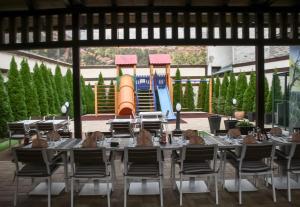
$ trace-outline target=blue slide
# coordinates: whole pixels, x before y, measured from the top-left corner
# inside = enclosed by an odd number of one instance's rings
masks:
[[[167,117],[168,120],[175,120],[176,118],[176,116],[174,115],[172,103],[170,99],[169,91],[167,86],[163,88],[157,87],[157,91],[158,93],[159,99],[161,110],[164,115],[166,115],[167,111],[169,111],[169,113]]]

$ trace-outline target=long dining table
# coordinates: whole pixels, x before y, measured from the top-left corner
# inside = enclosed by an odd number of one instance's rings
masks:
[[[207,145],[214,144],[218,145],[221,157],[220,158],[220,165],[221,171],[225,170],[224,163],[226,160],[226,150],[235,149],[242,146],[242,139],[231,139],[226,136],[217,136],[207,133],[202,133],[202,137]],[[97,142],[97,147],[104,147],[109,152],[118,152],[123,151],[125,147],[136,147],[136,138],[106,138],[103,140]],[[58,141],[49,142],[47,150],[51,150],[61,152],[68,152],[74,149],[81,147],[83,140],[74,138],[63,138]],[[152,182],[148,183],[143,182],[139,183],[135,182],[129,189],[129,194],[159,194],[158,184]],[[163,151],[167,151],[178,150],[189,143],[188,140],[183,139],[183,137],[172,137],[171,142],[172,143],[160,144],[158,137],[153,137],[153,146],[157,146]],[[205,192],[209,192],[208,188],[204,181],[196,181],[192,179],[183,182],[183,189],[186,193]],[[273,143],[278,146],[282,146],[291,144],[291,139],[285,136],[281,137],[276,137],[270,136],[268,140],[262,141],[264,142]],[[224,184],[224,188],[231,192],[237,192],[237,183],[234,179],[230,180],[226,180],[221,174],[220,179],[225,180]],[[244,178],[241,184],[243,191],[257,191],[256,187],[251,182]],[[292,185],[294,189],[300,187],[300,184],[295,181]],[[67,163],[65,163],[65,172],[68,180],[68,170]],[[278,178],[274,185],[283,187]],[[112,146],[111,143],[118,143],[117,146]],[[32,146],[29,144],[24,148],[29,148]],[[60,184],[60,192],[64,189]],[[94,190],[88,189],[88,193]],[[100,189],[98,187],[93,189]],[[38,191],[35,191],[37,195]],[[96,192],[97,195],[100,192]],[[82,195],[86,195],[83,192]]]

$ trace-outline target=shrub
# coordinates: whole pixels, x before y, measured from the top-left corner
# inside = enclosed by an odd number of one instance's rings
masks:
[[[204,110],[204,108],[206,97],[206,89],[207,85],[206,80],[202,78],[200,81],[198,89],[197,107],[198,108],[202,108],[200,109]]]
[[[10,105],[8,93],[3,80],[2,73],[0,73],[0,137],[3,138],[7,135],[7,122],[12,121],[13,119],[12,113]]]
[[[225,103],[224,111],[227,116],[229,116],[233,114],[233,110],[234,110],[232,102],[233,97],[234,99],[235,93],[236,83],[235,76],[233,72],[231,72],[230,75],[230,81],[227,88]]]
[[[183,95],[181,79],[180,71],[177,67],[176,73],[174,86],[173,91],[173,108],[175,109],[177,103],[182,103],[180,104],[184,105],[183,102]]]
[[[103,111],[103,105],[105,108],[106,102],[106,90],[104,86],[105,86],[103,77],[101,71],[98,78],[98,91],[97,89],[98,97],[98,105],[100,105],[100,111]]]
[[[114,85],[112,80],[111,80],[108,93],[107,98],[107,106],[110,106],[110,108],[114,109],[115,103],[115,90]]]
[[[229,83],[228,77],[228,73],[225,73],[223,78],[222,83],[220,87],[219,95],[218,100],[218,113],[220,114],[224,114],[225,101],[227,92],[227,88]]]
[[[217,113],[218,111],[218,101],[220,86],[220,80],[218,76],[217,75],[216,81],[215,81],[213,89],[212,106],[213,113]]]
[[[243,102],[243,98],[245,91],[246,90],[248,85],[247,83],[247,79],[245,73],[239,73],[238,78],[236,84],[235,97],[237,101],[237,105],[236,106],[237,110],[241,111],[242,110]]]
[[[250,76],[250,79],[249,84],[246,90],[245,91],[243,99],[243,105],[242,107],[243,111],[248,112],[253,112],[253,103],[255,99],[256,85],[256,77],[255,72],[252,72]]]
[[[65,89],[64,86],[64,82],[60,67],[57,64],[55,71],[55,82],[58,96],[59,100],[59,103],[60,107],[65,103],[66,99]]]
[[[80,80],[81,94],[81,114],[86,114],[87,112],[87,105],[86,101],[85,88],[85,82],[82,76],[80,76]]]
[[[206,84],[205,98],[204,105],[204,110],[205,112],[209,112],[209,91],[210,89],[209,84],[210,83]]]
[[[21,63],[21,68],[20,73],[24,87],[25,96],[25,100],[27,111],[27,115],[28,117],[33,116],[40,116],[41,114],[39,103],[38,101],[37,90],[32,78],[32,74],[31,74],[29,66],[27,60],[23,59]]]
[[[27,112],[25,100],[25,93],[22,79],[21,79],[14,57],[13,57],[10,64],[10,69],[8,73],[8,76],[7,89],[9,97],[11,108],[13,114],[14,120],[23,120],[27,118]]]
[[[59,114],[61,109],[60,103],[57,91],[57,88],[55,82],[55,77],[52,73],[51,70],[48,70],[49,75],[50,79],[50,82],[53,89],[53,97],[55,114]]]
[[[90,114],[94,114],[95,112],[95,106],[94,99],[95,101],[94,97],[94,93],[91,85],[89,83],[88,86],[85,87],[86,91],[85,92],[87,104],[87,113]]]
[[[54,114],[56,113],[54,99],[54,95],[52,86],[50,78],[48,71],[48,70],[44,64],[42,63],[40,66],[41,74],[42,74],[45,85],[45,86],[47,97],[48,106],[49,114]]]
[[[39,105],[40,105],[41,115],[44,116],[48,115],[49,114],[48,105],[46,89],[45,83],[42,75],[40,69],[36,63],[34,67],[33,79],[37,90]]]

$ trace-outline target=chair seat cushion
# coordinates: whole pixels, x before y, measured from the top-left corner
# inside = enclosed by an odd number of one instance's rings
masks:
[[[183,166],[182,174],[207,174],[214,173],[213,168],[212,170],[208,162],[185,162],[184,161]]]
[[[40,165],[26,164],[17,172],[17,176],[30,177],[45,177],[53,174],[55,170],[59,167],[57,164],[54,164],[50,165],[50,174],[48,174],[47,169],[45,165]]]
[[[241,170],[243,172],[264,172],[269,171],[272,169],[262,161],[243,161],[243,164]],[[233,160],[229,160],[232,165],[237,169],[239,168],[239,161],[232,159]]]
[[[78,165],[80,166],[76,166],[75,173],[74,172],[74,177],[105,177],[107,176],[106,171],[106,169],[104,165]]]
[[[128,169],[127,176],[136,176],[155,177],[159,176],[159,164],[147,164],[135,163],[131,163],[130,165],[129,163]]]
[[[296,171],[300,170],[300,160],[292,160],[291,163],[290,169],[288,170],[292,171]],[[287,159],[277,158],[279,159],[276,159],[273,161],[282,167],[285,168],[287,168],[288,161]]]

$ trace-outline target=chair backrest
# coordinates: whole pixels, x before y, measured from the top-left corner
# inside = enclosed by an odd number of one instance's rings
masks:
[[[300,162],[300,143],[293,143],[292,146],[290,153],[291,153],[290,155],[292,160],[294,161],[295,160],[299,160]]]
[[[216,136],[223,135],[227,135],[228,131],[229,130],[215,130],[214,136],[215,135]]]
[[[40,122],[39,121],[36,125],[37,130],[40,131],[51,131],[55,130],[54,125],[53,123]]]
[[[125,162],[134,163],[138,163],[147,164],[156,163],[160,161],[161,161],[161,157],[160,150],[158,147],[144,147],[140,146],[142,147],[125,147],[124,152],[124,160]]]
[[[132,127],[130,122],[112,122],[111,124],[111,128],[110,128],[113,134],[132,134]]]
[[[174,137],[178,136],[182,136],[183,132],[180,130],[173,130],[172,132],[172,136],[176,136]]]
[[[24,134],[26,133],[25,124],[23,123],[8,123],[8,129],[10,133],[10,135],[17,134]]]
[[[54,116],[45,116],[44,119],[47,120],[54,120]]]
[[[44,120],[44,116],[32,116],[31,115],[30,120]]]
[[[54,120],[69,120],[69,116],[54,116]]]
[[[261,160],[265,158],[271,158],[273,159],[275,151],[275,148],[273,144],[244,144],[242,148],[241,159],[241,160],[246,161],[257,161]]]
[[[160,121],[143,121],[142,124],[142,129],[149,130],[147,131],[152,131],[161,130],[162,128],[162,122]]]

